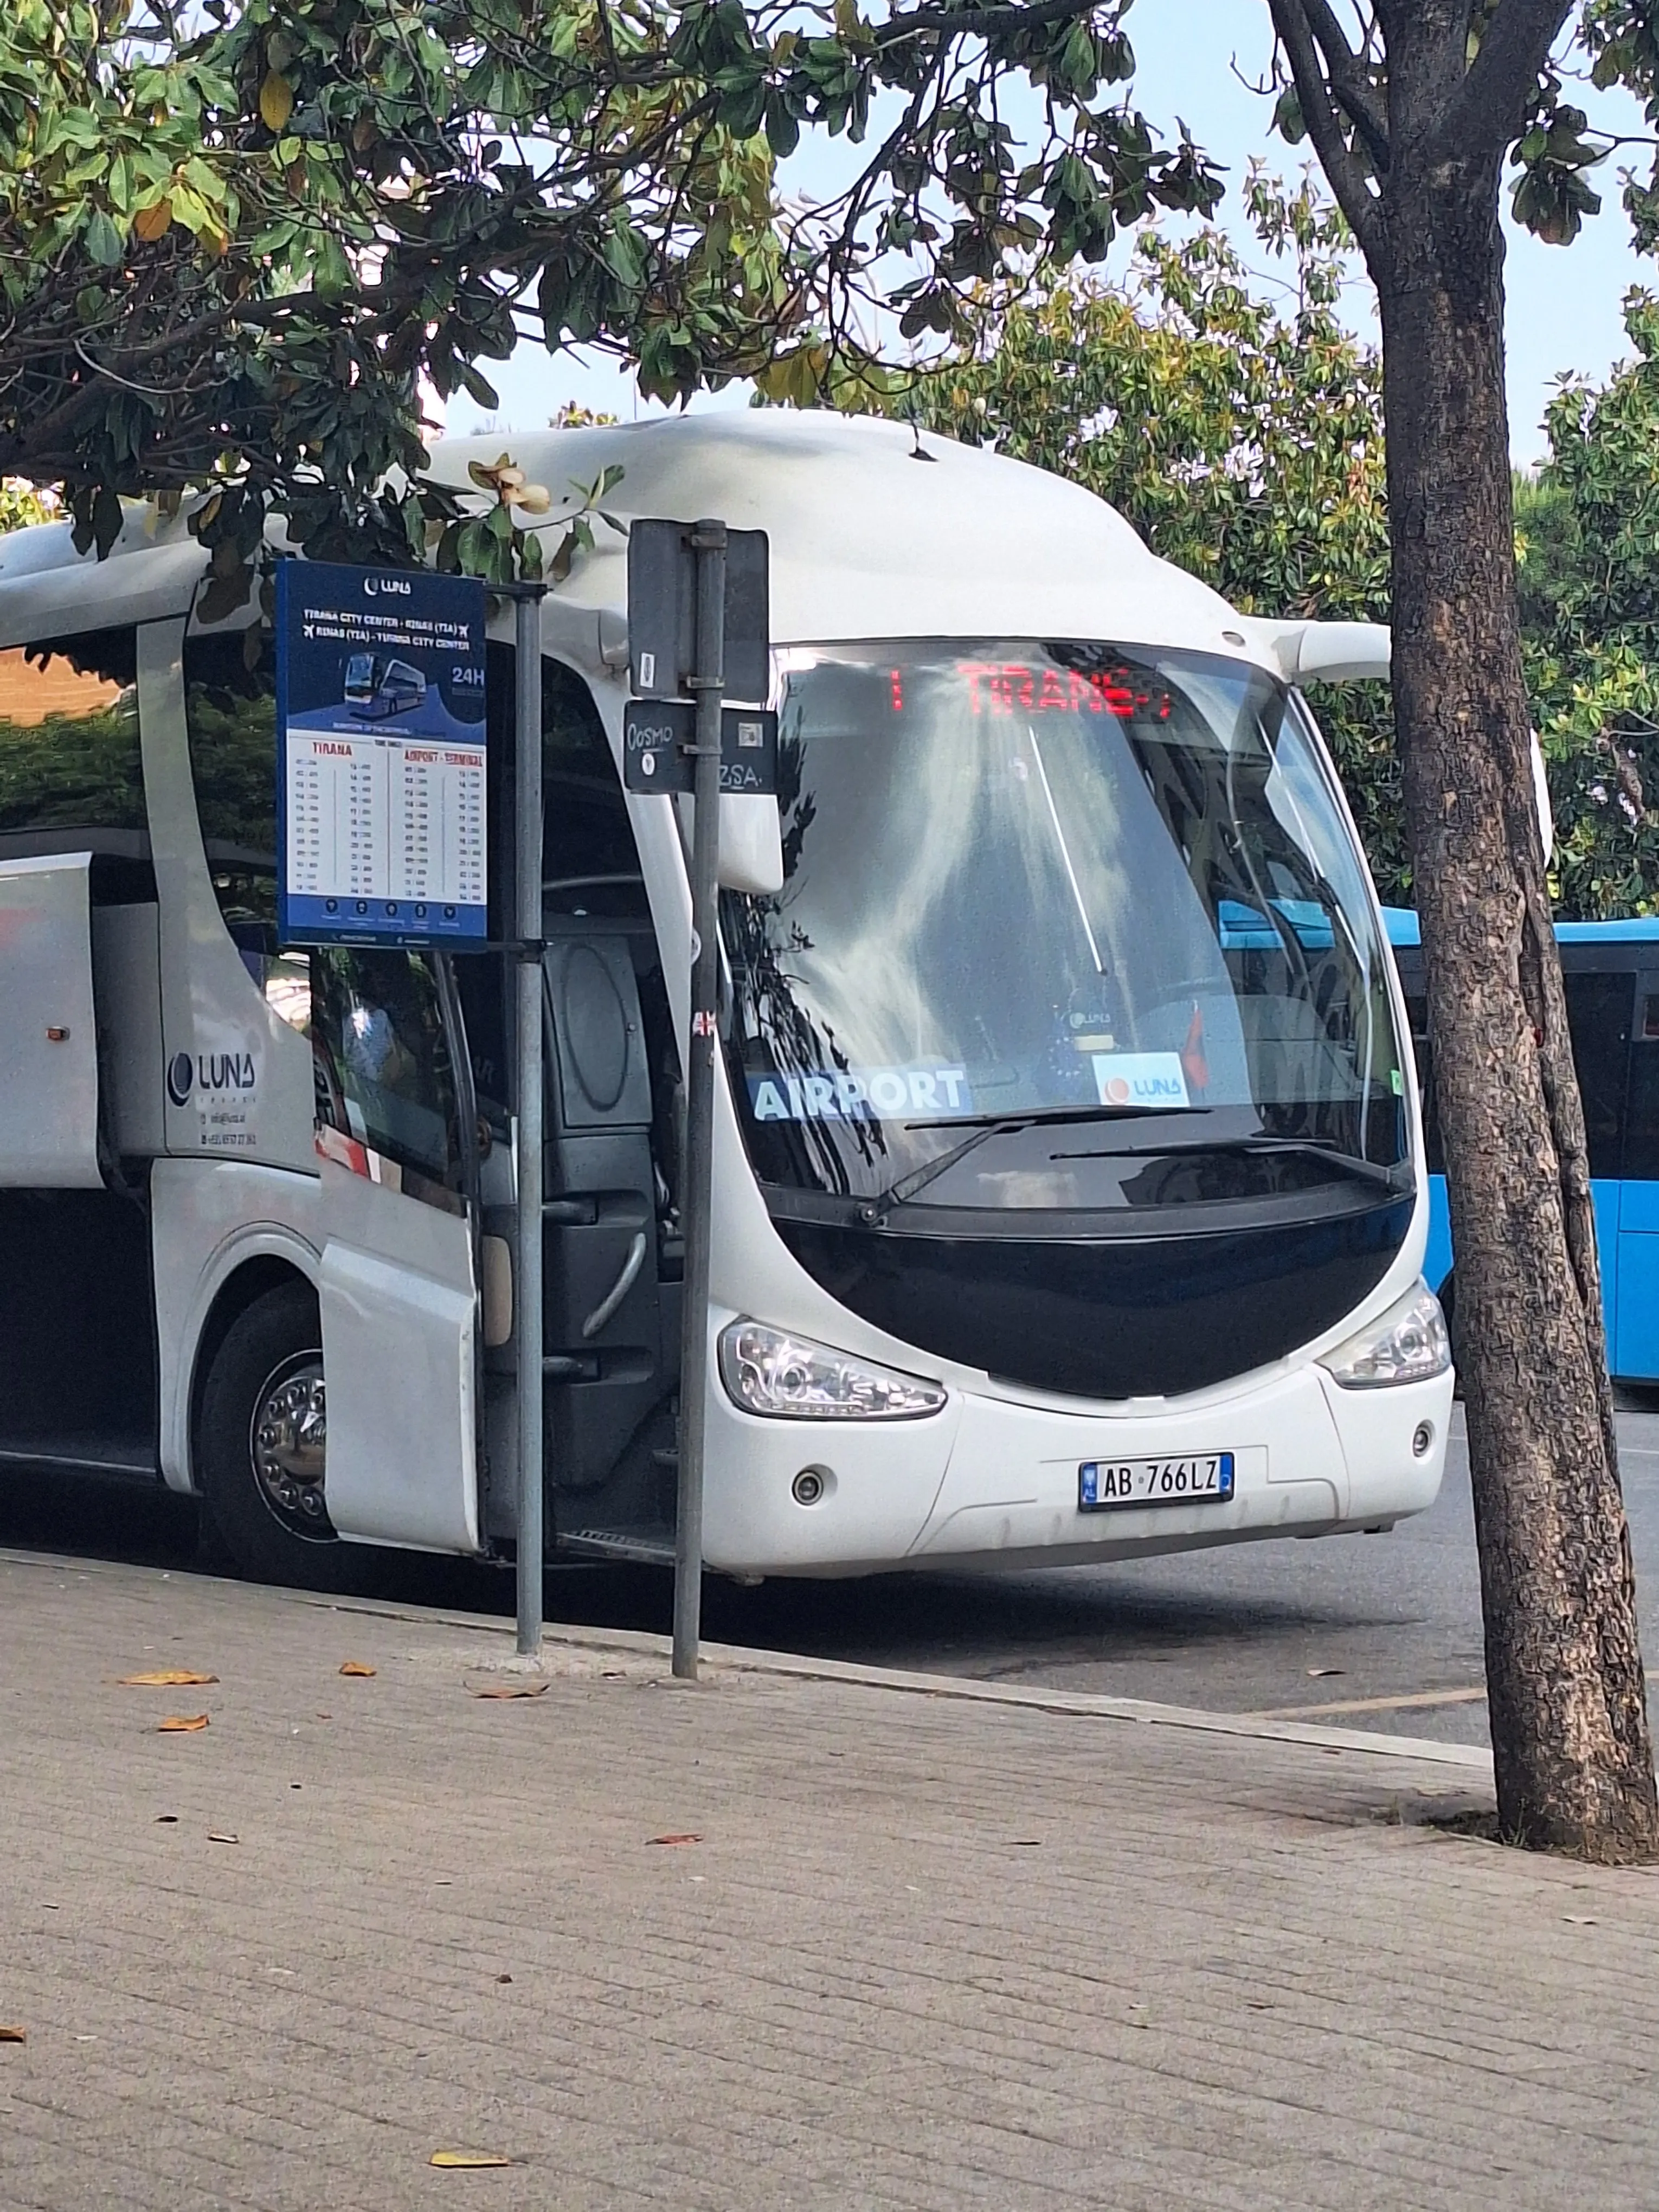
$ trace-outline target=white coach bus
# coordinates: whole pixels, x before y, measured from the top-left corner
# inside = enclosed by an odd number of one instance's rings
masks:
[[[1420,1278],[1427,1216],[1418,1100],[1397,982],[1352,821],[1295,678],[1382,672],[1384,634],[1243,620],[1083,490],[1017,463],[884,423],[757,411],[526,436],[513,458],[556,491],[619,463],[621,514],[719,517],[770,533],[781,792],[721,800],[722,969],[705,1543],[710,1565],[741,1577],[1081,1562],[1267,1537],[1384,1528],[1432,1501],[1453,1387],[1441,1315]],[[514,1547],[514,1363],[536,1357],[547,1375],[546,1522],[559,1551],[665,1559],[672,1549],[680,1261],[678,1113],[689,960],[688,799],[625,794],[617,769],[626,685],[625,547],[610,530],[543,609],[547,1080],[544,1343],[515,1341],[511,1003],[507,955],[288,950],[276,939],[274,687],[249,611],[216,627],[196,613],[205,561],[181,526],[135,507],[107,560],[76,557],[63,525],[0,539],[0,1456],[19,1480],[90,1468],[197,1493],[240,1565],[261,1577],[343,1586],[374,1544],[505,1559]],[[508,934],[514,708],[509,610],[489,650],[493,896]],[[434,473],[463,488],[483,441],[447,441]]]

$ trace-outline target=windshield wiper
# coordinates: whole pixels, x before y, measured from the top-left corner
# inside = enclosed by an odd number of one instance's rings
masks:
[[[860,1218],[867,1224],[882,1221],[893,1206],[906,1202],[993,1135],[1044,1124],[1145,1119],[1177,1112],[1208,1112],[1211,1109],[1095,1104],[1032,1109],[994,1115],[958,1116],[905,1122],[906,1130],[967,1126],[971,1132],[963,1141],[903,1176],[859,1208]]]
[[[1180,1140],[1109,1153],[1056,1153],[1054,1158],[1158,1157],[1176,1154],[1240,1153],[1253,1155],[1313,1155],[1348,1174],[1397,1190],[1402,1188],[1399,1170],[1405,1163],[1390,1167],[1346,1152],[1334,1142],[1316,1138],[1284,1138],[1267,1135]]]

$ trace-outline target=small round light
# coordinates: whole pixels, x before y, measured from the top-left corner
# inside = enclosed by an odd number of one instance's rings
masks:
[[[1424,1420],[1416,1426],[1412,1441],[1412,1449],[1414,1456],[1419,1459],[1426,1455],[1432,1446],[1435,1432],[1431,1423]]]
[[[813,1506],[823,1497],[825,1486],[823,1474],[814,1468],[806,1468],[799,1472],[794,1479],[792,1486],[793,1494],[797,1503],[804,1506]]]

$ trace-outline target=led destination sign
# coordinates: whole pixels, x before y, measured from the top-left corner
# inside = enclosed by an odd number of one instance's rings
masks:
[[[1026,664],[967,660],[957,663],[953,672],[965,688],[969,711],[975,715],[1107,714],[1125,720],[1139,718],[1166,722],[1173,710],[1170,693],[1161,686],[1145,687],[1146,672],[1123,662],[1089,671],[1063,669],[1050,663],[1036,669]],[[890,703],[895,714],[905,712],[904,670],[895,666],[888,671]]]

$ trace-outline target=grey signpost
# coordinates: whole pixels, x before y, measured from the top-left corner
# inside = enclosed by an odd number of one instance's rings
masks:
[[[526,1656],[540,1650],[543,1632],[544,1526],[544,1358],[543,1309],[544,1154],[544,1060],[542,939],[543,813],[540,620],[541,586],[515,586],[516,919],[517,1235],[519,1260],[514,1322],[517,1347],[516,1402],[519,1449],[517,1533],[517,1650]]]
[[[696,705],[693,850],[691,861],[692,963],[687,1084],[685,1243],[672,1666],[675,1677],[696,1679],[700,1642],[703,1482],[708,1374],[708,1321],[712,1224],[711,1184],[717,979],[717,890],[727,532],[723,521],[699,521],[690,540],[696,554],[696,659],[690,681]]]
[[[722,520],[705,520],[692,525],[638,520],[630,526],[629,585],[630,659],[635,691],[665,702],[690,692],[696,707],[691,739],[635,744],[636,724],[659,738],[672,719],[629,709],[624,746],[625,781],[631,790],[685,789],[678,755],[690,754],[695,809],[690,873],[692,936],[685,1150],[681,1202],[684,1249],[672,1666],[677,1678],[696,1679],[699,1650],[712,1215],[711,1197],[719,963],[717,894],[721,786],[747,774],[734,787],[775,792],[775,732],[763,714],[735,719],[733,743],[763,755],[773,772],[757,778],[753,763],[726,769],[725,694],[763,701],[769,685],[768,549],[763,532],[729,532]]]

